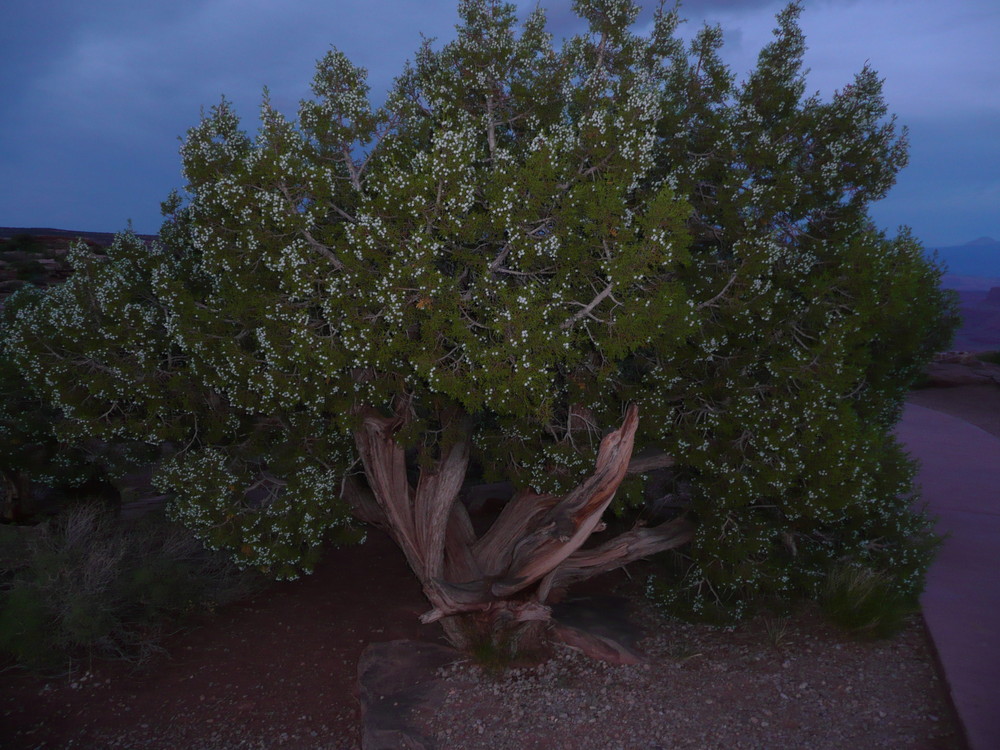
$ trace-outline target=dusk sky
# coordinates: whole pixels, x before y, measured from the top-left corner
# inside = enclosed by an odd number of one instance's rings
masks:
[[[173,187],[183,187],[177,141],[224,94],[233,101],[247,128],[254,131],[262,88],[268,85],[274,105],[291,116],[308,92],[315,62],[333,44],[369,71],[372,96],[377,103],[419,45],[422,33],[443,43],[454,37],[457,1],[449,0],[66,0],[3,0],[0,12],[0,226],[61,228],[88,231],[117,231],[130,219],[141,234],[159,231],[159,205]],[[875,222],[891,231],[905,223],[929,246],[956,245],[985,235],[1000,239],[1000,1],[983,0],[806,0],[802,23],[807,41],[808,90],[828,98],[868,62],[886,79],[885,92],[890,108],[911,131],[911,162],[887,200],[874,207]],[[782,3],[763,0],[692,0],[681,6],[688,38],[706,21],[721,24],[725,34],[724,57],[741,80],[770,34]],[[567,0],[547,0],[549,28],[558,39],[582,29]],[[639,28],[648,28],[652,4],[646,2]],[[520,1],[523,13],[536,3]]]

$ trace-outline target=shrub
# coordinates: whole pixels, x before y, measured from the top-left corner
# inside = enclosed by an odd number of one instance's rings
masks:
[[[824,582],[819,598],[822,610],[832,622],[859,637],[876,639],[889,637],[900,631],[905,625],[908,617],[918,611],[917,595],[899,591],[894,576],[888,572],[858,565],[852,562],[833,567]]]
[[[38,397],[29,386],[19,368],[6,354],[0,329],[0,486],[0,513],[9,521],[19,521],[33,513],[32,484],[38,484],[66,489],[82,485],[101,476],[102,471],[94,456],[84,450],[77,444],[72,444],[60,439],[58,432],[61,419],[60,411]]]
[[[36,236],[29,234],[19,234],[13,236],[6,240],[0,240],[0,254],[40,254],[44,253],[46,249],[44,243]]]
[[[72,251],[73,278],[50,293],[22,288],[8,305],[10,355],[38,393],[60,408],[75,435],[139,439],[169,451],[155,481],[176,496],[176,515],[214,548],[229,548],[240,562],[288,578],[310,569],[325,538],[346,538],[350,514],[383,524],[400,544],[443,625],[484,611],[515,624],[539,621],[551,590],[653,552],[686,545],[674,573],[651,588],[678,612],[729,619],[744,615],[757,599],[816,595],[832,562],[847,558],[893,573],[892,588],[904,597],[919,588],[934,543],[929,521],[913,510],[913,469],[891,434],[907,388],[951,330],[954,298],[940,290],[940,271],[906,230],[892,238],[874,227],[867,207],[884,197],[907,160],[906,140],[885,106],[880,78],[867,66],[827,101],[806,94],[799,4],[789,5],[744,83],[720,61],[721,29],[705,27],[688,46],[677,37],[678,14],[659,12],[648,36],[633,33],[638,7],[628,0],[580,0],[574,6],[589,28],[556,50],[539,9],[518,30],[515,6],[491,0],[462,0],[457,38],[438,52],[425,44],[379,108],[370,107],[365,72],[335,50],[319,61],[310,99],[292,121],[264,99],[259,132],[251,137],[225,100],[190,131],[181,149],[187,190],[166,200],[160,244],[122,233],[103,260]],[[630,460],[633,448],[672,459],[672,486],[691,488],[678,511],[655,526],[639,526],[594,549],[582,546],[613,498],[623,507],[641,499],[645,478]],[[487,479],[510,478],[520,493],[480,540],[455,498],[471,460],[480,462]],[[348,473],[361,465],[368,484]]]
[[[187,530],[152,515],[135,522],[123,522],[104,507],[92,502],[71,507],[56,517],[36,527],[0,526],[0,543],[6,551],[0,563],[0,652],[26,667],[52,669],[72,658],[84,655],[123,659],[140,665],[160,650],[163,636],[180,626],[183,616],[235,600],[252,590],[254,578],[237,570],[225,557],[207,552]]]

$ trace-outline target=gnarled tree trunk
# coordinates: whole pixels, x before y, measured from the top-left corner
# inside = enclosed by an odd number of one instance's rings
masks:
[[[598,547],[581,549],[592,532],[602,527],[601,518],[629,469],[639,410],[631,405],[621,427],[602,439],[593,474],[563,497],[522,491],[508,503],[487,532],[477,539],[465,508],[457,499],[468,467],[471,438],[467,429],[461,431],[464,437],[445,447],[431,468],[422,468],[415,488],[407,479],[404,450],[394,438],[402,420],[384,417],[368,408],[354,437],[374,499],[366,496],[357,483],[347,487],[358,516],[382,526],[397,542],[420,581],[432,608],[420,618],[424,622],[440,621],[453,644],[465,650],[485,641],[512,643],[523,649],[539,644],[550,632],[599,658],[614,658],[606,646],[551,626],[550,594],[568,584],[623,566],[629,562],[685,543],[691,537],[691,526],[680,518],[653,528],[635,528]],[[650,459],[637,460],[635,471],[649,470]],[[665,466],[662,458],[651,461]]]

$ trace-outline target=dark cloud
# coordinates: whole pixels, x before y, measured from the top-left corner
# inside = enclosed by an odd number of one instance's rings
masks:
[[[681,4],[679,11],[681,18],[688,23],[700,27],[705,20],[711,20],[712,14],[721,11],[756,12],[762,9],[779,8],[782,4],[780,0],[694,0]],[[573,10],[571,0],[561,0],[542,4],[546,11],[549,30],[557,40],[585,32],[587,27],[586,21],[579,18]],[[640,10],[636,21],[638,28],[646,27],[652,23],[655,11],[660,5],[655,2],[638,2]],[[535,7],[535,3],[523,2],[518,4],[523,14]],[[673,3],[668,2],[663,5],[668,10],[673,7]]]
[[[0,2],[0,26],[5,32],[0,55],[0,225],[46,225],[114,230],[133,217],[140,232],[157,231],[159,200],[181,181],[176,139],[198,120],[199,112],[227,94],[252,130],[263,86],[268,85],[278,108],[293,114],[298,99],[307,96],[314,63],[333,43],[370,72],[373,99],[380,99],[424,35],[439,38],[438,45],[454,37],[455,0],[205,0],[32,0]],[[913,158],[891,197],[876,209],[876,218],[887,226],[910,222],[920,234],[940,243],[963,242],[960,223],[971,236],[1000,234],[997,212],[986,204],[999,193],[992,173],[998,160],[994,124],[1000,116],[1000,59],[995,41],[1000,9],[995,0],[965,0],[947,6],[925,0],[806,0],[802,21],[809,46],[810,87],[828,97],[869,60],[886,78],[888,105],[912,128]],[[751,67],[760,47],[768,41],[783,0],[691,0],[681,5],[682,35],[689,38],[704,21],[719,22],[726,36],[723,56],[740,76]],[[573,14],[571,0],[545,1],[550,30],[557,40],[585,30],[585,23]],[[649,25],[655,4],[643,2],[638,28]],[[518,0],[519,13],[524,16],[536,3]]]

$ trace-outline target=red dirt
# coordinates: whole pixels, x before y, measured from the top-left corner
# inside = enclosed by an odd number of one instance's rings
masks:
[[[275,747],[304,749],[357,747],[360,720],[355,686],[358,657],[368,642],[401,638],[437,639],[440,627],[420,625],[418,616],[429,607],[397,547],[381,532],[371,531],[367,542],[359,548],[329,550],[314,575],[292,583],[276,584],[249,600],[206,618],[202,627],[174,637],[165,644],[170,656],[158,658],[138,674],[118,663],[96,662],[77,666],[71,679],[50,679],[9,671],[0,677],[0,747],[15,749],[68,747],[189,748]]]

